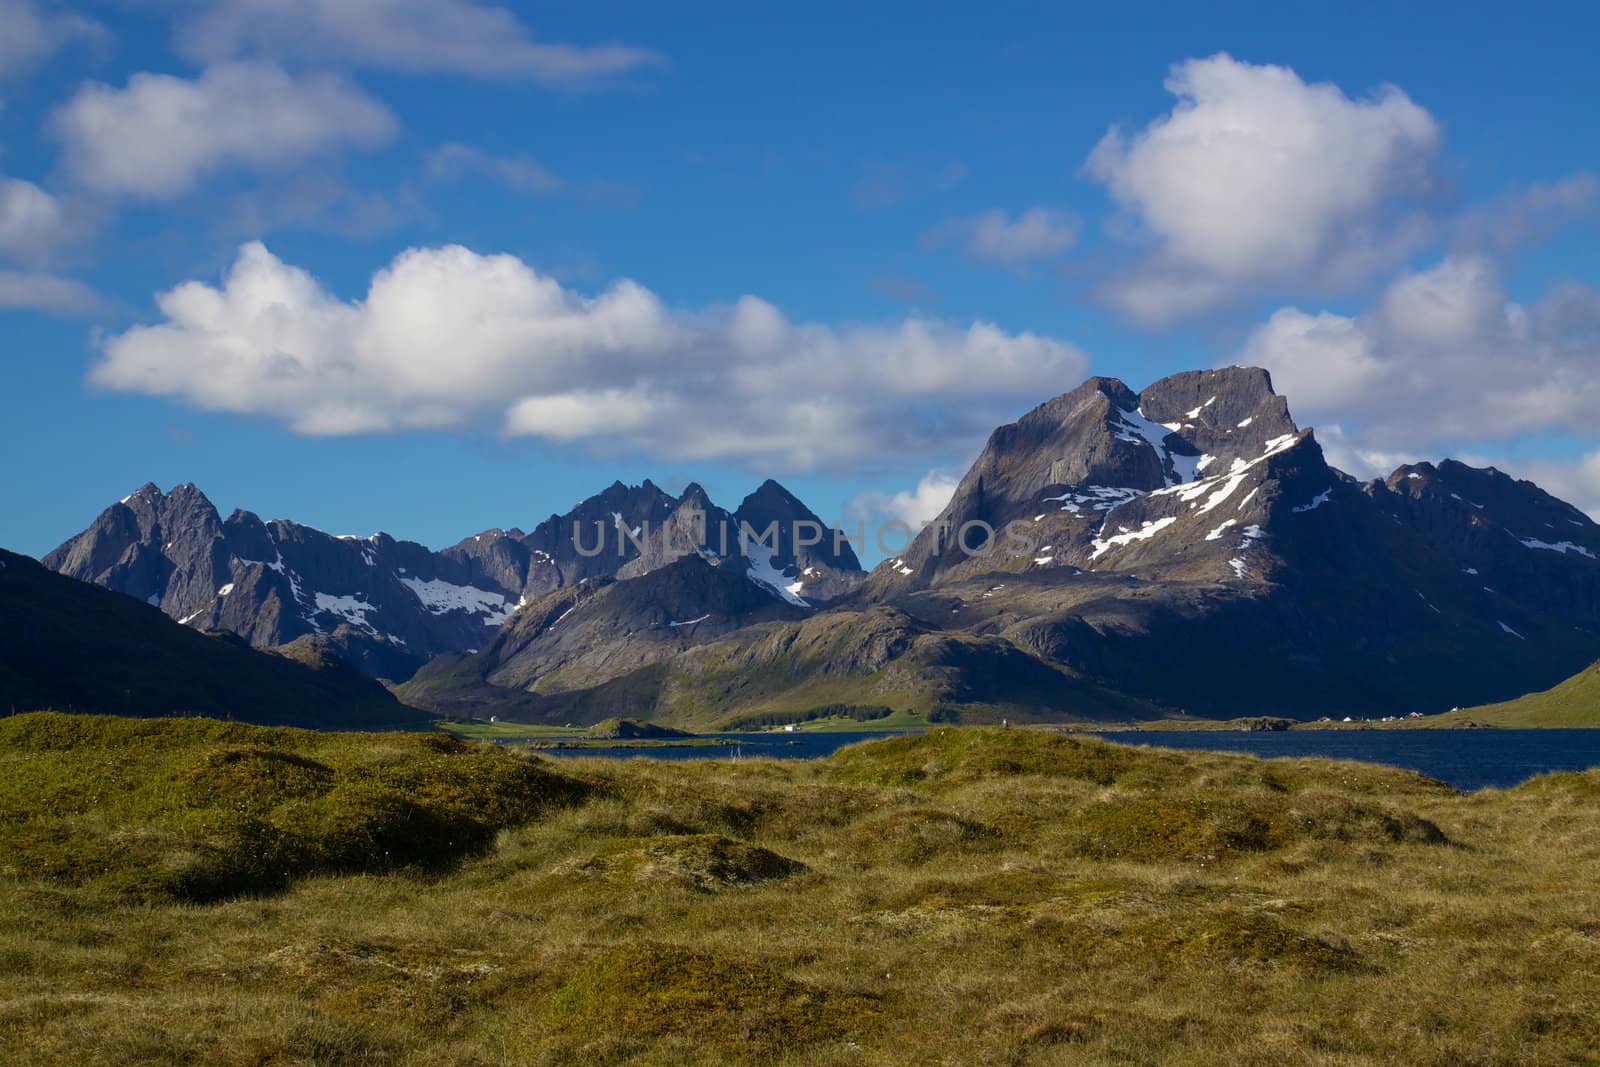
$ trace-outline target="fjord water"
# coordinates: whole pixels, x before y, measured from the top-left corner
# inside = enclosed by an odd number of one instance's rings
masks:
[[[1317,757],[1366,761],[1414,770],[1466,791],[1490,787],[1506,788],[1543,773],[1581,770],[1600,765],[1600,729],[1464,729],[1392,730],[1322,730],[1275,732],[1239,732],[1235,731],[1157,732],[1133,731],[1103,735],[1111,740],[1176,748],[1218,750],[1248,753],[1264,757]]]
[[[1545,772],[1582,770],[1600,765],[1600,729],[1491,729],[1487,730],[1327,730],[1268,732],[1220,731],[1116,731],[1099,735],[1120,743],[1174,748],[1231,751],[1266,757],[1316,757],[1365,761],[1414,770],[1466,791],[1490,787],[1508,787]],[[887,736],[884,732],[716,734],[729,746],[628,747],[546,750],[551,755],[685,759],[765,757],[795,759],[819,758],[855,741]]]

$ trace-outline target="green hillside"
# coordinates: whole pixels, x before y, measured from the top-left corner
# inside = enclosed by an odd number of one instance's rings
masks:
[[[307,653],[300,661],[252,649],[236,636],[204,634],[174,622],[159,610],[123,594],[55,574],[31,558],[0,550],[0,713],[41,709],[101,712],[142,716],[196,714],[260,723],[339,728],[382,728],[420,722],[426,717],[398,702],[384,687],[333,656]]]
[[[1515,728],[1563,728],[1600,727],[1600,660],[1579,673],[1550,689],[1500,703],[1462,709],[1418,721],[1419,726],[1456,727],[1473,724]]]

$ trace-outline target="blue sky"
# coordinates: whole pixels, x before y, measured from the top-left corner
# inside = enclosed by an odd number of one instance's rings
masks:
[[[0,142],[0,545],[41,555],[139,483],[195,481],[216,501],[349,534],[381,529],[438,547],[489,526],[529,526],[613,481],[701,482],[728,507],[772,473],[824,515],[925,515],[993,427],[1095,372],[1142,384],[1178,368],[1261,361],[1337,462],[1362,475],[1446,453],[1505,466],[1600,514],[1600,309],[1591,49],[1600,21],[1592,5],[1542,5],[1533,16],[1495,7],[1228,5],[1193,27],[1180,9],[1148,5],[1109,15],[1030,5],[714,5],[551,4],[499,9],[463,0],[255,0],[79,6],[0,0]]]

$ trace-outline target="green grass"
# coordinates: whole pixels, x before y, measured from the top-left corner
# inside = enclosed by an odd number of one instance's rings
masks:
[[[828,715],[795,723],[795,732],[816,733],[878,731],[884,732],[925,730],[934,725],[930,720],[927,713],[907,710],[890,710],[885,714],[865,719],[839,715]],[[766,728],[784,732],[782,725]]]
[[[1600,727],[1600,661],[1548,690],[1531,694],[1506,702],[1462,709],[1417,721],[1421,725],[1435,727],[1465,726],[1470,724],[1517,728],[1581,728]]]
[[[997,1063],[1420,1064],[1591,1062],[1600,1043],[1600,769],[1465,795],[1414,773],[1366,764],[1136,748],[1030,729],[951,728],[851,745],[826,760],[550,760],[437,735],[323,734],[196,720],[126,720],[42,715],[0,720],[0,1063],[791,1064]],[[187,873],[200,863],[231,874],[197,883]],[[292,868],[257,863],[262,841]]]
[[[551,805],[576,801],[584,786],[520,755],[433,735],[322,733],[203,720],[139,720],[43,713],[0,720],[0,871],[37,873],[66,884],[103,886],[137,899],[206,901],[281,888],[298,877],[327,872],[367,872],[412,867],[438,869],[491,844],[498,830],[525,822]]]

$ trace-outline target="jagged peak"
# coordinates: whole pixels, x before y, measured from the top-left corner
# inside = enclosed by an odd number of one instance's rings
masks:
[[[148,481],[121,499],[118,503],[125,505],[136,500],[158,499],[164,499],[164,495],[159,486],[152,482]]]
[[[1297,430],[1289,411],[1287,399],[1274,392],[1269,372],[1259,367],[1229,366],[1220,368],[1177,372],[1150,383],[1139,394],[1139,409],[1145,416],[1161,423],[1181,426],[1185,429],[1240,430],[1254,423],[1273,422],[1273,429]]]
[[[706,508],[712,506],[710,498],[705,489],[697,482],[690,482],[685,488],[678,498],[679,505],[690,504]]]
[[[768,478],[742,500],[736,513],[747,514],[754,509],[778,507],[788,511],[798,510],[806,515],[811,515],[810,510],[798,497],[776,480]]]

